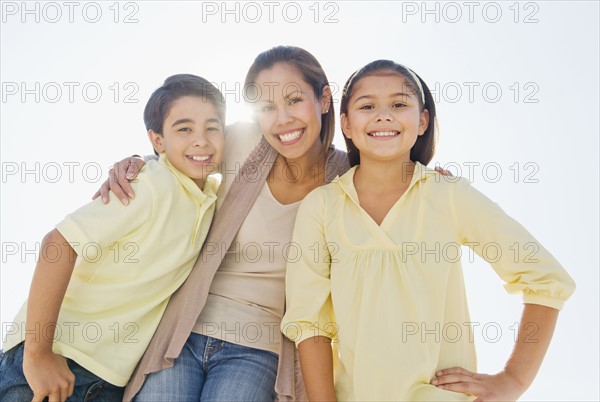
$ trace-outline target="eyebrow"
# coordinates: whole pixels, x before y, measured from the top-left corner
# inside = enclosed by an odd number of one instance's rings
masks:
[[[401,96],[408,97],[415,94],[400,92],[399,93],[395,93],[390,95],[389,97],[392,98]],[[361,96],[354,101],[354,103],[358,102],[359,100],[366,99],[373,99],[376,97],[373,95],[365,95]]]
[[[299,94],[300,95],[304,95],[305,93],[304,91],[300,89],[297,89],[293,91],[285,94],[284,99],[287,99],[291,97],[295,96]]]
[[[195,122],[191,119],[187,118],[183,118],[183,119],[176,120],[172,125],[171,127],[173,127],[180,124],[193,123]],[[207,124],[214,123],[221,124],[221,123],[220,119],[214,118],[210,118],[212,119],[208,119],[205,123]]]

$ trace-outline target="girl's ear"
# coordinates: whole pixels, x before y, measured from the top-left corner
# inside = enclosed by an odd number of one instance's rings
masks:
[[[321,98],[321,113],[324,114],[328,113],[328,111],[331,106],[332,93],[329,85],[328,85],[323,88],[323,92]]]
[[[423,135],[427,129],[429,124],[429,113],[428,109],[424,109],[421,113],[420,115],[420,119],[418,133],[419,136]]]
[[[343,112],[340,116],[341,128],[343,133],[345,137],[351,139],[351,137],[349,123],[347,115]]]
[[[160,153],[164,152],[164,139],[162,134],[157,133],[152,130],[148,130],[148,137],[155,151],[160,154]]]

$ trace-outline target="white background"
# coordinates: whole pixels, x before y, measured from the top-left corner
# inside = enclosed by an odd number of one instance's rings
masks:
[[[599,3],[594,1],[488,2],[324,2],[270,3],[172,2],[141,2],[3,3],[1,35],[1,157],[2,161],[1,224],[2,245],[1,302],[2,335],[27,295],[40,240],[63,216],[89,200],[114,162],[133,153],[151,154],[142,119],[143,106],[152,91],[169,75],[186,72],[204,76],[226,91],[229,123],[248,116],[240,94],[246,72],[257,53],[279,44],[299,45],[314,54],[326,70],[339,103],[340,88],[353,71],[376,58],[389,58],[412,67],[436,93],[441,131],[439,149],[433,162],[465,177],[529,229],[551,251],[575,279],[578,289],[562,311],[554,338],[537,379],[521,400],[598,400],[598,263]],[[494,271],[479,260],[470,263],[465,252],[464,265],[472,317],[476,330],[480,372],[500,371],[512,348],[513,326],[520,316],[520,296],[507,295]],[[338,129],[336,143],[343,148],[342,136]]]

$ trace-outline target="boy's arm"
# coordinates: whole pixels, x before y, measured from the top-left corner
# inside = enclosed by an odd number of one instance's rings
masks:
[[[458,367],[441,370],[436,373],[436,378],[432,379],[432,384],[444,389],[471,394],[478,397],[478,400],[491,400],[516,401],[532,383],[540,367],[552,337],[558,316],[558,310],[541,305],[531,304],[525,304],[518,334],[518,339],[514,349],[503,371],[495,375],[487,375],[474,373]]]
[[[33,401],[42,401],[46,396],[51,401],[65,401],[73,392],[75,377],[69,369],[65,358],[52,352],[53,339],[60,308],[75,265],[76,253],[59,231],[55,229],[46,235],[43,241],[39,258],[34,274],[30,290],[27,309],[25,344],[24,350],[23,371],[28,383],[34,394]],[[58,256],[48,261],[46,252],[54,254],[55,250]]]
[[[336,401],[336,397],[333,378],[333,365],[331,341],[328,337],[320,336],[316,336],[302,341],[298,346],[301,368],[307,394],[309,401]]]

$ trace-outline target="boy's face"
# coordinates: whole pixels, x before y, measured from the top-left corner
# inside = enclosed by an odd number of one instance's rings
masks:
[[[199,97],[191,96],[185,96],[175,100],[171,105],[170,110],[163,123],[163,131],[162,135],[149,130],[149,137],[157,153],[164,153],[171,164],[181,172],[191,178],[202,189],[206,177],[217,170],[222,158],[224,145],[223,128],[216,109],[211,102]]]

